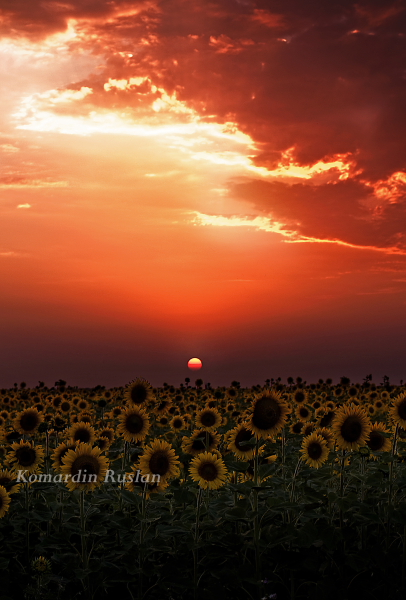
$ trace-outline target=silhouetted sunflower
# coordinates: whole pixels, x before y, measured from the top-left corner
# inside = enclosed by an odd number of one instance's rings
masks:
[[[9,508],[10,502],[11,500],[9,495],[4,487],[0,485],[0,518],[4,517]]]
[[[94,428],[86,422],[81,421],[74,424],[68,429],[66,437],[86,444],[92,444],[96,437]]]
[[[404,429],[406,429],[406,391],[397,396],[393,401],[392,405],[389,410],[389,413],[394,423],[398,425]]]
[[[22,434],[32,434],[36,432],[39,426],[43,421],[43,415],[39,413],[36,408],[28,408],[18,413],[13,421],[13,425],[15,430]]]
[[[369,436],[371,429],[371,424],[365,410],[357,406],[351,405],[341,407],[337,412],[332,424],[332,429],[334,433],[336,440],[338,446],[343,449],[356,450],[360,447],[365,445]]]
[[[253,433],[245,423],[239,425],[233,429],[228,433],[228,444],[227,448],[233,452],[238,458],[245,460],[249,460],[253,457],[255,452],[255,448],[249,445],[241,445],[241,442],[249,442],[253,437]]]
[[[384,435],[389,433],[385,426],[380,423],[376,423],[372,425],[371,429],[367,443],[368,447],[374,452],[379,451],[383,452],[387,452],[391,450],[392,445],[392,441]]]
[[[250,430],[260,438],[265,438],[276,435],[285,425],[289,411],[288,405],[281,399],[281,394],[273,391],[266,391],[254,400],[252,412],[249,424]]]
[[[13,443],[11,447],[12,449],[7,456],[7,463],[13,463],[13,469],[18,470],[27,471],[27,473],[34,473],[44,460],[44,452],[41,446],[34,446],[31,442],[25,441]]]
[[[104,481],[109,464],[108,458],[101,456],[101,449],[96,447],[94,448],[89,444],[80,442],[74,450],[71,449],[66,452],[62,459],[61,473],[67,478],[66,484],[69,490],[73,491],[77,489],[83,491],[92,491]]]
[[[323,436],[313,433],[303,439],[301,454],[303,459],[308,465],[315,468],[319,468],[327,459],[329,454],[329,450],[326,441]]]
[[[130,406],[137,405],[145,404],[154,398],[153,390],[151,384],[143,378],[137,378],[127,385],[124,394],[124,398]]]
[[[179,475],[179,461],[172,446],[167,442],[162,440],[156,439],[149,446],[145,447],[144,454],[140,457],[139,466],[142,475],[149,475],[147,476],[159,475],[161,482],[166,481]]]
[[[134,405],[124,411],[119,417],[119,424],[117,430],[127,442],[135,442],[144,440],[148,433],[150,426],[149,418],[145,410]]]
[[[211,453],[205,452],[192,459],[189,470],[191,478],[198,483],[201,488],[206,489],[217,489],[225,484],[227,474],[227,470],[223,461],[223,460],[216,455]]]
[[[206,431],[213,432],[221,425],[222,419],[217,409],[213,408],[205,408],[196,413],[196,426]]]

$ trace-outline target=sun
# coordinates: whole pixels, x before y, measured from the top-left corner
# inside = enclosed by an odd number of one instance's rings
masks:
[[[192,370],[198,370],[202,368],[202,361],[198,358],[191,358],[188,362],[188,368]]]

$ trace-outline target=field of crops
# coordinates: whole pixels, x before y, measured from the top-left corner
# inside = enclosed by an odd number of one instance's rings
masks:
[[[345,377],[337,385],[328,380],[312,384],[291,378],[285,383],[277,379],[244,390],[236,380],[230,386],[213,389],[201,380],[154,388],[140,377],[121,388],[77,389],[60,380],[52,389],[41,384],[31,389],[22,384],[0,391],[0,599],[102,599],[116,597],[122,600],[198,600],[321,599],[357,599],[406,598],[406,387],[391,385],[387,378],[375,386],[368,376],[362,384],[353,384]]]

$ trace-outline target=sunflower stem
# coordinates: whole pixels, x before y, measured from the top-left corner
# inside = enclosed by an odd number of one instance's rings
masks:
[[[253,499],[254,521],[254,540],[255,556],[256,574],[256,578],[258,589],[258,598],[262,597],[261,571],[260,552],[259,542],[260,538],[260,533],[258,509],[258,486],[260,485],[259,476],[259,439],[256,435],[256,443],[254,459],[254,480]]]
[[[84,500],[84,496],[85,492],[80,490],[79,502],[80,510],[80,517],[81,539],[81,553],[83,569],[87,570],[87,561],[86,540],[86,518],[84,504],[85,504]]]
[[[403,592],[405,591],[406,583],[406,524],[404,527],[403,533],[402,564],[402,583],[401,587]]]
[[[139,583],[138,588],[139,596],[140,600],[143,598],[143,570],[144,554],[143,550],[144,534],[144,528],[146,513],[147,487],[149,483],[145,482],[144,487],[142,492],[141,511],[141,523],[140,527],[139,550],[139,572],[140,570],[139,579]]]
[[[392,505],[393,487],[394,471],[394,460],[396,451],[398,432],[399,426],[397,423],[395,431],[391,454],[391,461],[389,464],[389,476],[388,497],[387,520],[386,545],[386,549],[389,550],[390,532],[391,521]]]
[[[29,547],[30,541],[30,533],[29,529],[30,525],[29,516],[29,485],[26,481],[26,483],[24,483],[25,497],[25,501],[26,521],[26,545],[27,559],[27,563],[29,563],[30,555]]]
[[[198,576],[198,550],[199,528],[200,513],[202,493],[202,488],[199,487],[197,499],[196,518],[194,536],[193,562],[194,592],[194,600],[197,600]]]

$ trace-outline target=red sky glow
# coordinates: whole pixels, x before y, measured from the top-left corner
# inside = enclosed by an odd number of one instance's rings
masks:
[[[317,2],[244,0],[54,1],[0,0],[0,162],[1,386],[8,387],[17,381],[54,383],[60,377],[73,386],[122,385],[140,375],[155,385],[185,381],[189,356],[199,356],[204,364],[198,376],[214,385],[227,385],[234,379],[248,386],[272,377],[301,376],[308,381],[346,375],[357,381],[372,372],[377,383],[387,374],[395,382],[406,378],[406,130],[406,8],[401,2]]]

